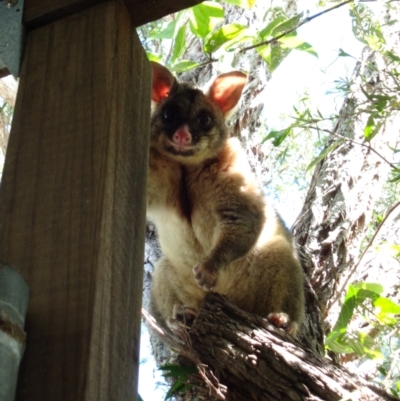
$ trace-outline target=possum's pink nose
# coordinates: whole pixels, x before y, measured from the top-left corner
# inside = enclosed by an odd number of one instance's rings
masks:
[[[190,144],[191,142],[191,135],[187,129],[185,128],[180,128],[174,133],[173,137],[173,141],[179,148],[183,148]]]

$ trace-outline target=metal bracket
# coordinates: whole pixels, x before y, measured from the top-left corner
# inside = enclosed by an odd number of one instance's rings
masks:
[[[16,79],[19,75],[22,58],[25,35],[25,29],[22,23],[24,0],[0,0],[0,71],[7,69]]]

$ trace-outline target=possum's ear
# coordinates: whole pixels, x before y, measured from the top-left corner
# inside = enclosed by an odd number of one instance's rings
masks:
[[[164,98],[168,97],[171,89],[176,82],[175,78],[169,70],[165,67],[155,62],[151,61],[152,71],[152,92],[151,96],[153,101],[160,103]]]
[[[237,71],[232,72],[223,74],[218,76],[212,84],[208,92],[208,97],[216,103],[217,103],[221,110],[225,115],[235,107],[240,99],[243,89],[247,81],[246,75],[241,72]]]

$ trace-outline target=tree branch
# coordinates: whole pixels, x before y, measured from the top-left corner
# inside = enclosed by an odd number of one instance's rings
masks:
[[[309,401],[321,400],[338,401],[342,399],[360,399],[394,401],[396,398],[373,386],[369,383],[328,360],[314,354],[301,346],[283,331],[271,326],[268,321],[258,316],[247,313],[238,308],[221,295],[216,293],[207,293],[193,325],[189,330],[190,344],[192,350],[202,362],[215,371],[220,378],[221,382],[227,385],[226,400],[258,400]]]
[[[365,147],[373,152],[380,158],[390,166],[392,168],[396,170],[397,166],[390,162],[370,145],[369,143],[365,143],[359,142],[350,138],[336,133],[330,130],[312,126],[301,126],[299,127],[306,128],[310,128],[316,130],[317,130],[328,133],[336,137],[352,143],[361,146]]]
[[[306,18],[299,23],[296,27],[289,29],[285,31],[279,35],[270,39],[251,46],[245,47],[239,50],[239,53],[247,51],[264,45],[268,45],[276,42],[283,37],[296,30],[303,25],[324,14],[339,8],[349,3],[354,2],[354,0],[347,0],[345,1],[325,10]]]

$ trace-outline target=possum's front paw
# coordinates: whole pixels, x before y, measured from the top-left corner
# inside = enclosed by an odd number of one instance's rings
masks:
[[[297,323],[290,321],[289,317],[286,313],[282,312],[280,313],[271,313],[267,316],[267,320],[273,325],[278,328],[282,329],[290,335],[293,336],[295,335],[298,327]]]
[[[217,279],[217,274],[218,273],[209,271],[204,265],[204,264],[200,262],[196,265],[192,269],[197,285],[203,289],[203,290],[208,291],[215,287]]]

